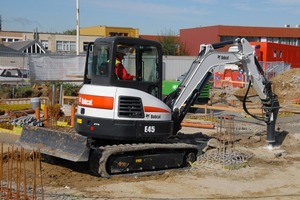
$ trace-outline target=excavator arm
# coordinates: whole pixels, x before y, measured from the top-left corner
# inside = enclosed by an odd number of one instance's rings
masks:
[[[200,52],[198,56],[191,66],[186,76],[176,90],[167,97],[164,101],[172,110],[172,118],[175,124],[174,133],[181,129],[180,124],[190,108],[194,103],[202,89],[212,74],[215,67],[226,64],[235,64],[242,68],[241,69],[247,73],[250,81],[249,86],[253,85],[262,103],[264,112],[264,116],[260,118],[254,116],[249,113],[244,102],[244,111],[254,117],[263,120],[267,125],[267,142],[270,144],[275,142],[275,125],[279,109],[279,103],[276,94],[273,93],[271,87],[272,83],[267,79],[259,63],[256,58],[254,49],[245,38],[240,39],[213,44],[200,45]],[[222,52],[215,50],[229,44],[234,44],[237,49],[233,52]]]

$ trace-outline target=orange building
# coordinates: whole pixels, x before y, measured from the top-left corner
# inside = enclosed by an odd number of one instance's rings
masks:
[[[270,62],[277,62],[282,61],[286,63],[291,64],[291,68],[300,68],[300,46],[288,45],[275,43],[267,42],[251,42],[251,44],[259,47],[256,52],[259,61]]]

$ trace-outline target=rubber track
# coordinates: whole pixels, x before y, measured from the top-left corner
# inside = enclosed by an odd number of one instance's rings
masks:
[[[200,148],[196,145],[184,143],[147,143],[145,144],[133,144],[115,145],[109,146],[99,147],[100,152],[102,152],[102,155],[100,156],[98,173],[101,177],[105,177],[108,178],[115,175],[113,175],[109,174],[106,169],[106,164],[108,159],[111,155],[121,153],[134,151],[138,151],[156,149],[195,149],[198,153],[199,149]],[[136,175],[141,176],[161,173],[165,170],[161,170],[159,171],[148,171],[144,172],[132,173],[129,175]]]

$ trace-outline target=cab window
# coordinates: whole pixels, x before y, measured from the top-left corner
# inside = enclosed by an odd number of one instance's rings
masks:
[[[159,81],[158,72],[158,52],[157,48],[153,46],[142,45],[118,44],[117,50],[115,59],[116,67],[120,67],[118,63],[121,62],[125,69],[124,73],[128,73],[128,77],[133,76],[135,77],[131,79],[129,78],[127,79],[132,81],[147,82],[154,82],[154,83]],[[121,78],[121,72],[116,70],[116,73],[118,80],[123,81],[125,80]],[[120,62],[120,57],[123,59]],[[121,54],[124,56],[117,56]]]
[[[97,65],[94,65],[94,71],[93,69],[94,75],[99,76],[108,76],[109,58],[109,47],[105,45],[101,45],[103,46],[98,46],[100,47],[96,50],[95,51],[96,56],[94,57],[96,60],[96,62],[93,62]]]

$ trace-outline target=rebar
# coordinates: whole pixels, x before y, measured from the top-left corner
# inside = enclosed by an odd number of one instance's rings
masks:
[[[245,166],[250,158],[254,155],[253,154],[248,152],[239,151],[235,149],[235,134],[234,117],[232,116],[221,116],[223,117],[219,117],[217,129],[218,139],[221,143],[220,144],[216,149],[206,153],[198,157],[198,162],[203,163],[209,164],[218,163],[222,165],[222,167],[228,170],[233,170],[238,169]]]
[[[26,151],[22,148],[20,149],[12,147],[8,147],[6,152],[4,154],[3,148],[3,144],[1,144],[0,173],[0,199],[15,199],[20,200],[40,199],[44,199],[43,184],[42,171],[41,160],[41,156],[40,151],[32,151],[31,161],[26,161]],[[32,189],[32,193],[29,197],[27,193],[28,187]],[[41,189],[42,197],[38,197],[37,192],[40,187]],[[29,167],[25,164],[32,164],[32,167]],[[31,171],[33,173],[26,173]],[[29,184],[27,183],[29,179]]]
[[[44,195],[43,182],[42,169],[41,158],[41,154],[40,149],[38,149],[39,163],[40,177],[41,189],[42,195],[42,199],[44,199]]]
[[[3,143],[1,143],[1,151],[0,166],[0,189],[2,193],[2,185],[3,181],[2,183],[3,177]]]
[[[240,151],[236,150],[230,153],[221,153],[217,150],[213,151],[213,150],[208,153],[206,153],[197,158],[198,163],[203,164],[210,165],[221,164],[224,169],[229,170],[236,170],[246,166],[249,160],[249,159],[253,157],[253,153],[248,152],[244,151]]]

